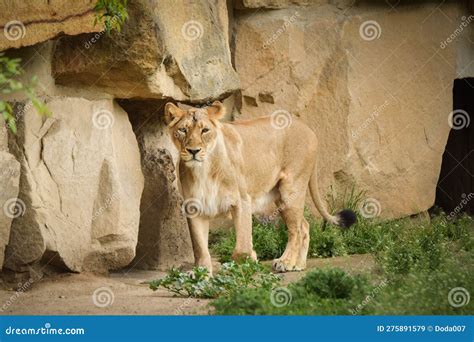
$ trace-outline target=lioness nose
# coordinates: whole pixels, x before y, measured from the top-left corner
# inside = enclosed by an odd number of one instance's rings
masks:
[[[201,149],[200,148],[198,149],[188,149],[186,150],[194,156],[198,153],[199,153]]]

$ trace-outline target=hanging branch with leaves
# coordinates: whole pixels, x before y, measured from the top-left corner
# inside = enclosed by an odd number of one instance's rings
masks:
[[[25,72],[20,66],[21,58],[11,58],[6,56],[0,52],[0,89],[2,94],[9,94],[22,91],[26,94],[28,98],[32,103],[35,109],[42,115],[51,115],[45,104],[36,97],[34,90],[37,81],[36,76],[33,76],[31,80],[26,84],[17,79]],[[11,104],[4,100],[0,100],[0,112],[6,124],[14,134],[17,130],[16,121]]]
[[[21,58],[12,58],[5,56],[3,52],[0,52],[0,92],[4,94],[9,94],[21,91],[25,93],[32,104],[41,115],[51,115],[45,104],[37,98],[34,91],[37,81],[36,76],[33,76],[31,80],[25,84],[17,79],[25,72],[20,66]],[[95,15],[94,25],[100,22],[104,25],[105,32],[109,35],[113,29],[120,32],[123,25],[128,18],[127,5],[127,0],[98,0],[94,7]],[[13,113],[13,109],[11,104],[4,100],[0,100],[0,113],[9,129],[16,134],[17,128],[16,119]]]
[[[127,0],[98,0],[94,8],[96,13],[94,25],[101,22],[104,26],[106,34],[109,35],[112,30],[116,30],[120,32],[123,25],[128,18],[127,5]]]

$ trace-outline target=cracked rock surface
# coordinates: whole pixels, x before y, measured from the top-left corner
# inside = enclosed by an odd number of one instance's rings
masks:
[[[18,129],[18,135],[10,138],[10,150],[21,164],[20,191],[19,197],[25,205],[23,214],[14,220],[11,228],[10,241],[6,250],[5,267],[17,271],[24,271],[31,264],[52,265],[73,271],[90,270],[99,271],[119,268],[125,266],[134,258],[138,231],[140,199],[143,187],[143,180],[137,142],[126,113],[113,100],[87,100],[83,98],[73,98],[53,97],[46,102],[52,113],[52,117],[40,117],[29,105],[17,104],[15,111],[24,111]]]

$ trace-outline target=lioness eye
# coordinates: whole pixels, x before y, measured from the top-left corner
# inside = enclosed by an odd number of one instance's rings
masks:
[[[202,131],[202,133],[205,133],[209,131],[209,129],[207,128],[203,128]]]
[[[183,133],[186,133],[186,128],[179,128],[178,130]]]

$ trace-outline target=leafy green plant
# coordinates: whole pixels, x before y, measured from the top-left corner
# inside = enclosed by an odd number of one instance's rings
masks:
[[[28,84],[25,84],[18,80],[18,79],[24,72],[20,65],[21,59],[19,58],[11,58],[4,55],[4,53],[0,52],[0,89],[3,94],[8,94],[21,91],[25,93],[32,103],[35,109],[41,114],[46,115],[51,115],[44,103],[38,100],[34,92],[34,88],[36,84],[36,77],[33,77]],[[13,133],[17,132],[16,118],[13,114],[13,109],[10,103],[0,99],[0,112],[6,124]]]
[[[252,260],[246,260],[245,262],[239,263],[231,262],[223,264],[220,269],[214,277],[210,277],[207,268],[201,267],[197,267],[193,268],[192,272],[184,272],[173,267],[164,278],[150,282],[149,287],[155,291],[161,287],[166,289],[172,292],[178,296],[200,298],[215,298],[223,295],[227,295],[236,290],[244,288],[261,288],[270,289],[278,283],[280,278],[266,270],[264,266]]]
[[[344,244],[343,236],[341,230],[338,228],[330,227],[323,230],[321,226],[316,223],[310,223],[310,239],[309,246],[308,257],[328,257],[341,256],[346,254],[346,248]]]
[[[353,277],[348,276],[345,272],[340,269],[335,268],[325,269],[326,270],[319,269],[309,272],[304,278],[299,281],[299,286],[301,286],[307,291],[316,294],[322,298],[349,298],[355,285],[355,281]]]
[[[473,238],[474,234],[474,220],[467,215],[447,221],[443,215],[431,219],[431,221],[408,218],[383,222],[373,222],[369,220],[361,220],[349,230],[342,232],[334,228],[326,229],[338,239],[347,252],[372,253],[375,257],[376,265],[372,272],[361,275],[351,275],[336,269],[311,270],[298,282],[290,284],[287,288],[291,295],[291,300],[286,306],[275,306],[272,302],[272,289],[247,287],[234,290],[227,295],[218,297],[211,302],[216,314],[263,314],[282,315],[355,314],[359,315],[374,314],[393,314],[397,315],[416,314],[474,314],[474,304],[473,300],[460,307],[452,306],[448,299],[450,290],[461,287],[472,294],[474,290]],[[310,221],[313,238],[324,240],[321,236],[321,227],[314,221]]]
[[[127,4],[127,0],[98,0],[95,5],[94,9],[96,13],[95,18],[94,25],[101,22],[104,26],[106,34],[109,35],[112,30],[116,30],[121,33],[122,26],[128,18]]]
[[[440,265],[443,259],[445,251],[445,245],[443,233],[439,227],[431,225],[421,225],[407,221],[402,225],[397,224],[395,229],[387,232],[388,236],[387,240],[383,247],[377,254],[377,258],[380,264],[388,273],[397,274],[406,274],[410,271],[417,268],[427,268],[431,270],[436,270]]]
[[[462,254],[445,255],[439,267],[434,271],[430,269],[430,265],[426,265],[427,267],[420,265],[411,271],[405,274],[388,274],[390,280],[387,287],[383,288],[378,294],[376,299],[368,305],[367,309],[370,313],[388,315],[392,314],[399,315],[448,315],[452,314],[461,315],[470,315],[474,314],[474,304],[472,300],[459,307],[455,307],[449,303],[449,294],[452,289],[459,288],[465,289],[472,294],[474,287],[474,266],[472,262],[473,253],[460,253]]]
[[[284,303],[277,303],[277,297],[278,289],[258,288],[247,288],[232,292],[227,296],[220,297],[210,302],[216,314],[225,315],[258,314],[283,315],[297,314],[304,315],[349,314],[351,309],[361,301],[365,293],[369,292],[372,288],[365,277],[359,276],[352,276],[339,269],[328,268],[309,272],[306,276],[297,282],[288,286],[285,290],[286,296]]]

